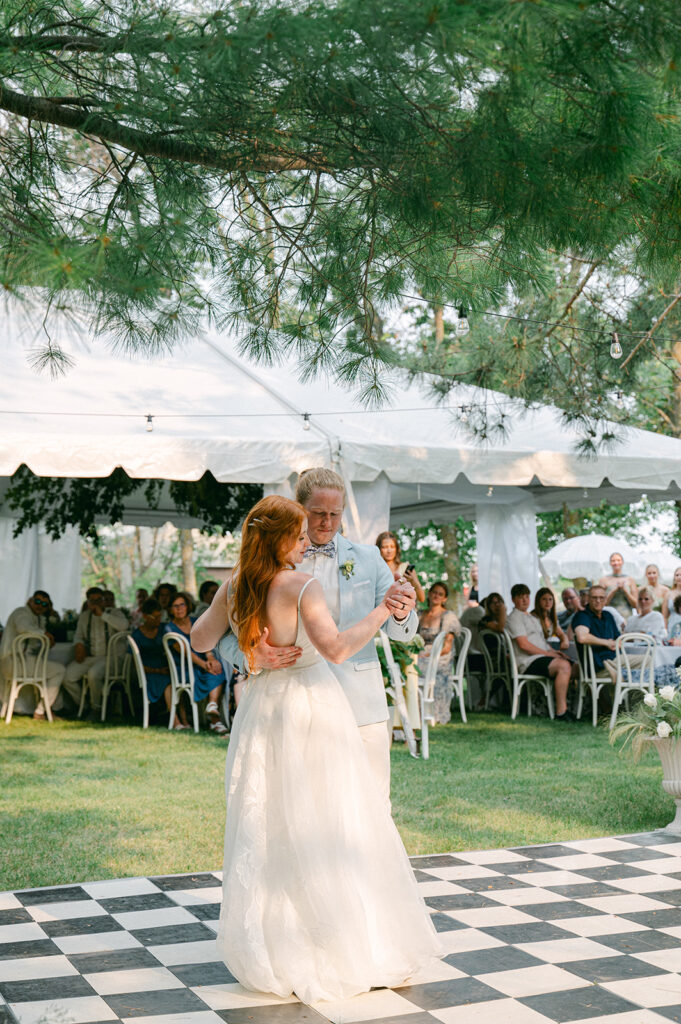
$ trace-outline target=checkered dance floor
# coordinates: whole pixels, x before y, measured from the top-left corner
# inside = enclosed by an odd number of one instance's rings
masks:
[[[387,1024],[543,1024],[587,1021],[591,1024],[653,1024],[681,1020],[681,840],[662,832],[540,846],[413,858],[415,874],[449,952],[435,973],[398,990],[377,990],[349,1001],[308,1006],[244,991],[218,959],[214,940],[220,901],[219,874],[126,879],[0,894],[0,1023],[5,1024],[86,1024],[120,1020],[134,1024],[348,1024],[360,1021]]]

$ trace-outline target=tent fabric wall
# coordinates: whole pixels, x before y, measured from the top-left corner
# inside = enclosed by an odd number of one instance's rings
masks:
[[[494,590],[503,596],[509,609],[511,608],[510,591],[514,583],[525,583],[533,593],[537,590],[539,575],[538,553],[535,510],[533,501],[529,499],[508,507],[497,505],[480,505],[477,510],[477,552],[479,575],[479,592],[485,596]]]
[[[0,622],[4,624],[12,610],[22,604],[38,588],[46,590],[51,596],[54,606],[60,613],[67,608],[78,609],[82,601],[81,588],[81,560],[80,539],[76,530],[70,528],[58,541],[52,541],[40,527],[33,527],[14,538],[12,533],[17,522],[9,518],[0,518],[0,577],[3,581],[3,586],[0,590]]]

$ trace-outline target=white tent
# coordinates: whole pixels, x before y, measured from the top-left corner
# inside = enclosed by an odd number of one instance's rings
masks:
[[[74,360],[74,366],[58,380],[33,372],[26,356],[35,343],[18,317],[0,322],[4,367],[0,384],[0,497],[10,475],[24,462],[36,474],[68,477],[106,476],[119,465],[133,478],[197,480],[209,469],[220,482],[261,482],[270,490],[286,490],[300,469],[316,465],[335,465],[350,483],[350,531],[370,541],[390,518],[394,525],[450,521],[460,514],[478,516],[478,548],[482,589],[507,590],[510,582],[524,580],[534,586],[537,578],[534,514],[537,509],[594,504],[603,500],[630,502],[647,493],[652,500],[681,497],[681,441],[639,430],[622,430],[622,444],[593,459],[583,459],[575,452],[579,433],[565,426],[556,410],[544,407],[528,412],[504,396],[470,388],[460,389],[451,401],[438,406],[422,384],[393,380],[389,406],[367,411],[342,386],[317,379],[301,382],[299,365],[254,365],[239,355],[234,340],[207,333],[155,361],[114,356],[102,341],[67,335],[57,339]],[[506,413],[507,435],[481,446],[469,435],[459,409],[489,404]],[[147,523],[169,519],[169,508],[155,514],[133,499],[126,512],[127,521]]]

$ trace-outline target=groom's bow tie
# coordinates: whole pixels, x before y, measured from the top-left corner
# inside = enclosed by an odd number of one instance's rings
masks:
[[[334,540],[332,540],[323,546],[310,546],[304,553],[304,557],[309,557],[315,555],[324,555],[331,558],[335,556],[336,549]]]

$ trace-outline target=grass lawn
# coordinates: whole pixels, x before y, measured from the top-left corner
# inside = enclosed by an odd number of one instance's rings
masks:
[[[165,730],[59,722],[50,725],[16,717],[9,726],[0,723],[0,890],[129,876],[211,870],[221,867],[224,818],[223,774],[227,743],[209,735],[177,734]],[[479,849],[642,831],[661,827],[673,817],[673,802],[661,789],[662,772],[656,755],[652,750],[638,766],[609,746],[606,730],[585,724],[561,725],[533,718],[511,722],[506,716],[470,715],[469,725],[453,724],[431,731],[431,759],[426,762],[411,759],[402,744],[392,748],[393,811],[409,854]]]

